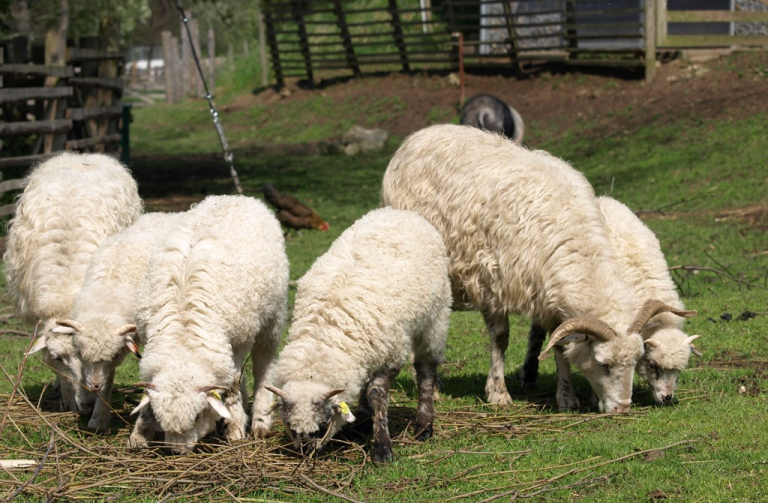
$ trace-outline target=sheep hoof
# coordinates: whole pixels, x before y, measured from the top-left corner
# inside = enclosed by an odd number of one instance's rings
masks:
[[[558,410],[562,412],[569,411],[578,410],[580,407],[580,403],[578,399],[574,396],[557,396]]]
[[[387,463],[391,462],[392,458],[392,451],[391,444],[386,445],[375,445],[373,451],[373,459],[375,463]]]
[[[501,405],[512,405],[513,401],[511,397],[508,392],[504,391],[505,392],[493,391],[488,391],[488,401],[490,404]]]
[[[109,422],[110,424],[109,418],[91,418],[88,423],[88,428],[99,431],[105,431],[109,430]]]
[[[265,438],[270,431],[270,425],[262,420],[253,420],[251,427],[251,431],[252,435],[256,438]]]
[[[431,424],[427,425],[427,426],[419,428],[417,431],[416,439],[423,442],[432,437],[433,433],[433,428]]]

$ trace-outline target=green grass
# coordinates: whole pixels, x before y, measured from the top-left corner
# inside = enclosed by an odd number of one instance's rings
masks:
[[[395,443],[395,462],[381,467],[349,465],[347,474],[355,474],[339,491],[362,501],[436,501],[484,490],[461,500],[475,501],[580,469],[551,483],[550,487],[575,486],[538,495],[539,500],[628,502],[664,499],[671,501],[767,501],[768,413],[765,390],[768,385],[767,249],[768,168],[765,163],[765,114],[728,122],[692,117],[674,121],[664,117],[628,136],[619,131],[608,135],[586,126],[539,144],[584,172],[599,194],[611,194],[634,209],[651,210],[681,202],[645,220],[658,236],[670,265],[693,265],[727,270],[733,277],[756,286],[747,286],[705,271],[674,273],[687,306],[700,314],[686,323],[688,333],[703,335],[696,343],[703,352],[680,377],[677,405],[654,407],[645,384],[636,379],[633,416],[600,418],[595,413],[560,416],[553,412],[555,381],[553,359],[543,362],[538,388],[526,396],[514,374],[524,355],[527,319],[512,316],[507,366],[508,384],[517,405],[502,411],[483,405],[485,375],[488,368],[488,340],[478,312],[453,313],[446,362],[441,371],[445,387],[438,409],[437,436],[424,444]],[[300,277],[348,225],[378,204],[380,179],[398,139],[394,139],[385,153],[355,156],[315,156],[237,155],[237,167],[247,193],[258,196],[261,184],[268,181],[310,203],[332,224],[328,233],[306,232],[287,241],[292,280]],[[213,153],[219,149],[204,107],[197,101],[173,107],[159,106],[136,112],[136,154]],[[173,193],[227,192],[232,189],[222,162],[144,161],[133,166],[144,195],[158,191],[161,180],[171,180]],[[347,126],[337,105],[317,94],[300,106],[286,103],[280,111],[284,119],[258,127],[267,133],[264,142],[302,142],[336,135]],[[392,423],[397,434],[414,405],[412,375],[404,370],[393,387]],[[0,365],[14,375],[29,340],[5,335],[0,341]],[[51,373],[34,357],[25,369],[24,387],[34,395]],[[330,501],[335,499],[315,490],[296,495],[243,492],[237,496],[297,501]],[[369,103],[347,103],[342,106],[369,106],[381,113],[398,113],[397,103],[371,99]],[[137,363],[131,361],[120,369],[116,380],[122,384],[137,381]],[[458,410],[472,414],[478,428],[457,428],[454,422]],[[1,442],[9,446],[25,445],[12,426],[6,426]],[[726,212],[755,206],[765,210],[750,220],[735,217]],[[157,114],[166,114],[170,127],[152,129],[143,122]],[[574,381],[583,404],[588,403],[589,386],[577,373]],[[49,436],[44,430],[23,430],[44,449]],[[238,112],[256,124],[268,111],[257,108]],[[291,124],[301,116],[314,126],[302,133]],[[516,412],[515,428],[491,428]],[[233,145],[241,133],[239,119],[231,119]],[[761,313],[749,321],[736,320],[746,310]],[[154,498],[147,494],[122,497],[119,501]],[[2,380],[0,393],[10,393],[11,382]],[[31,329],[11,319],[6,327]],[[546,125],[532,122],[537,138]],[[734,315],[730,323],[720,319],[725,311]],[[615,461],[643,450],[660,450]],[[127,427],[115,420],[113,427],[123,433]],[[432,109],[436,119],[449,113]],[[497,454],[469,454],[464,451],[483,451]]]

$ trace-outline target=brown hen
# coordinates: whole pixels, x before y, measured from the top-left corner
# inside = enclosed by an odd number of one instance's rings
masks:
[[[329,227],[329,223],[323,220],[321,216],[313,209],[294,197],[280,192],[272,185],[268,183],[263,185],[262,189],[265,197],[268,202],[277,209],[276,216],[278,220],[284,227],[296,229],[316,229],[322,231],[326,231]]]

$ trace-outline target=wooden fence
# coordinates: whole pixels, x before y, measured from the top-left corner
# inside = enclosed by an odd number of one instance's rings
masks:
[[[41,64],[43,51],[36,47],[28,55],[26,40],[16,39],[0,43],[0,100],[3,122],[0,126],[0,140],[3,144],[0,154],[0,168],[23,166],[44,160],[62,150],[83,150],[115,152],[122,138],[120,122],[123,116],[123,109],[119,104],[123,85],[119,75],[122,55],[99,50],[96,37],[80,39],[79,47],[67,47],[66,66],[53,66]]]
[[[294,0],[263,0],[263,13],[273,72],[279,86],[283,86],[287,77],[305,78],[312,86],[318,71],[337,75],[346,71],[359,76],[365,68],[371,71],[453,68],[458,67],[458,32],[463,35],[463,59],[465,67],[518,69],[525,63],[558,61],[570,65],[617,66],[645,68],[647,79],[653,76],[657,51],[697,47],[768,46],[768,37],[716,35],[667,35],[667,23],[743,21],[767,22],[766,12],[696,11],[667,11],[667,0],[525,0],[501,2],[488,0],[381,0],[378,7],[356,8],[354,2]]]

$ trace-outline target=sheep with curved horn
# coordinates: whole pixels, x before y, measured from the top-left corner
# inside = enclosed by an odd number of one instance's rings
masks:
[[[628,207],[611,197],[602,196],[597,199],[608,231],[608,236],[621,264],[621,274],[635,289],[635,299],[643,304],[626,333],[640,333],[644,340],[644,353],[634,369],[649,383],[656,403],[667,404],[672,402],[680,372],[686,368],[691,354],[701,355],[692,343],[699,335],[688,336],[683,329],[683,319],[695,316],[697,311],[686,310],[676,290],[658,240],[654,234]],[[538,371],[538,355],[547,331],[534,323],[529,334],[529,350],[522,369],[524,388],[531,388],[535,383]]]
[[[491,365],[485,388],[490,403],[512,404],[504,379],[504,353],[509,342],[509,314],[526,314],[544,327],[554,327],[573,318],[597,318],[616,334],[606,337],[604,332],[587,333],[583,339],[565,337],[553,346],[558,370],[558,407],[566,409],[580,406],[571,388],[569,365],[573,362],[594,387],[600,411],[621,413],[629,410],[635,365],[645,352],[641,333],[625,334],[639,310],[632,285],[621,275],[621,264],[611,243],[593,189],[584,176],[565,162],[545,152],[531,151],[500,136],[465,126],[439,125],[428,127],[409,136],[391,159],[382,182],[382,204],[415,211],[435,226],[444,239],[448,251],[455,305],[471,306],[482,312],[491,340]]]

